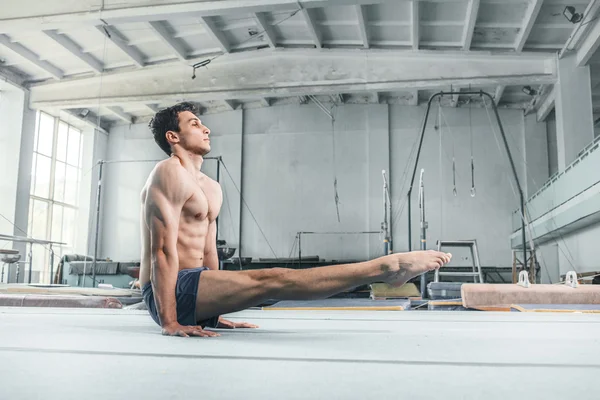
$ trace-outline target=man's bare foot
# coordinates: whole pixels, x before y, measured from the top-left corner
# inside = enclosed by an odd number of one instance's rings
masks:
[[[450,253],[446,253],[430,250],[426,251],[418,251],[393,254],[379,258],[377,261],[381,263],[381,268],[383,273],[384,281],[394,287],[398,287],[403,285],[411,279],[426,272],[438,269],[450,262],[452,256]]]

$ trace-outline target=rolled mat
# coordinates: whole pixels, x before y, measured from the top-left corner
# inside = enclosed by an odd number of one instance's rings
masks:
[[[600,285],[581,285],[575,288],[563,285],[536,284],[527,288],[514,284],[463,284],[461,290],[463,306],[467,308],[492,308],[497,307],[510,309],[510,306],[514,304],[600,304]]]
[[[96,296],[92,297],[84,296],[67,296],[45,295],[30,295],[8,294],[0,294],[0,306],[15,307],[48,307],[71,308],[105,308],[122,309],[122,303],[117,299],[110,297],[106,297]]]

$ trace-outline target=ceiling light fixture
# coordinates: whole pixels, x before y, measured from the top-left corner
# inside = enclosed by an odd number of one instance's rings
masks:
[[[583,14],[579,13],[577,13],[575,7],[571,6],[566,6],[563,12],[563,14],[568,21],[574,24],[579,23],[583,18]]]
[[[537,93],[537,91],[532,88],[530,87],[532,86],[524,86],[522,89],[522,91],[526,94],[530,96],[535,96]]]

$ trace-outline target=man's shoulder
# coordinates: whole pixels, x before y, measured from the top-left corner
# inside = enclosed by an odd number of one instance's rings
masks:
[[[186,171],[178,160],[171,158],[158,162],[151,173],[151,183],[166,180],[164,179],[182,178],[186,177]]]
[[[168,159],[158,163],[153,170],[150,177],[148,187],[151,190],[157,190],[163,192],[168,195],[167,197],[176,196],[174,197],[185,196],[191,192],[189,181],[190,179],[189,174],[177,160]]]

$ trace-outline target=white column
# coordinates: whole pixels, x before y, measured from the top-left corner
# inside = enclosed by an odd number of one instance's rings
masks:
[[[17,236],[27,236],[27,232],[29,212],[29,205],[33,154],[37,111],[29,108],[29,93],[25,91],[22,102],[22,108],[21,139],[19,154],[18,174],[14,220],[15,225],[13,234]],[[27,256],[30,246],[20,243],[14,245],[14,248],[20,251],[22,261],[27,260]],[[29,267],[21,264],[19,281],[23,282]],[[15,282],[16,274],[16,266],[12,266],[10,275],[11,277],[11,282]]]
[[[577,158],[579,151],[592,141],[594,137],[590,72],[590,66],[576,67],[576,55],[570,55],[558,61],[558,81],[556,85],[557,93],[555,102],[558,154],[558,168],[560,172]]]
[[[538,122],[536,114],[531,114],[524,117],[525,135],[524,134],[525,144],[526,174],[526,186],[527,190],[525,194],[526,198],[532,196],[546,182],[549,177],[548,150],[547,131],[546,121]]]

